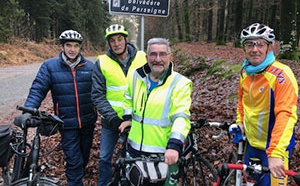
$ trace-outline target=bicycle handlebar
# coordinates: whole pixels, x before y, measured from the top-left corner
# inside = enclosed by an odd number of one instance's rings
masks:
[[[39,115],[39,113],[40,113],[38,109],[34,108],[26,107],[17,105],[16,109],[19,110],[20,110],[26,113],[26,112],[31,114],[35,116]]]
[[[221,183],[224,177],[229,171],[227,170],[237,170],[246,171],[250,173],[256,173],[261,174],[270,172],[269,168],[260,164],[253,165],[239,164],[231,164],[225,163],[220,165],[219,164],[218,174],[218,178],[217,182],[212,185],[215,186],[219,186]],[[300,186],[300,173],[297,173],[291,170],[284,170],[285,174],[293,178],[296,184]]]
[[[39,127],[42,123],[43,125],[52,124],[60,124],[60,125],[64,123],[58,116],[49,114],[43,111],[39,111],[38,109],[34,108],[27,107],[21,106],[17,106],[17,108],[15,109],[25,112],[25,114],[16,117],[14,123],[15,125],[20,127],[24,129],[30,127]]]
[[[196,124],[195,122],[191,122],[191,128],[201,128],[203,126],[213,127],[216,128],[221,129],[220,133],[216,135],[214,135],[213,134],[212,139],[216,140],[221,138],[225,135],[223,134],[227,134],[229,129],[230,124],[226,122],[223,123],[219,122],[209,122],[204,119],[200,119],[196,121]]]

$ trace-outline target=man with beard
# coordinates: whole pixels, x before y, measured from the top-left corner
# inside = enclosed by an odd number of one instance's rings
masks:
[[[125,92],[124,113],[123,119],[125,120],[119,128],[122,132],[126,127],[131,125],[131,129],[128,138],[128,151],[131,157],[148,156],[156,154],[165,156],[165,162],[169,165],[169,175],[176,171],[179,168],[175,165],[183,149],[184,141],[190,129],[190,112],[192,87],[192,83],[189,79],[174,71],[173,70],[173,65],[171,62],[173,57],[168,40],[163,38],[153,38],[148,41],[147,54],[147,63],[130,74],[128,80],[128,87]],[[177,185],[176,181],[169,176],[165,185]]]
[[[99,174],[99,186],[105,186],[112,180],[112,156],[119,134],[118,126],[122,123],[124,93],[127,86],[127,79],[126,77],[129,71],[140,67],[146,63],[145,53],[141,51],[137,51],[136,47],[129,43],[127,39],[128,33],[122,25],[115,24],[110,26],[106,30],[105,37],[109,46],[109,48],[106,54],[99,56],[95,66],[93,77],[92,98],[95,106],[102,116],[102,125],[100,147]]]

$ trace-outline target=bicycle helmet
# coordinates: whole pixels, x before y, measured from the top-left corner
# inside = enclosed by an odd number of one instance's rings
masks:
[[[83,38],[81,35],[81,34],[74,30],[67,30],[63,32],[62,32],[60,36],[59,37],[60,40],[62,44],[68,41],[75,41],[80,43],[81,45]]]
[[[117,34],[121,34],[125,36],[126,37],[128,36],[128,32],[126,31],[124,26],[118,24],[114,24],[110,26],[106,29],[105,34],[105,38],[108,39],[109,39],[110,36]]]
[[[244,42],[244,41],[248,39],[261,38],[265,39],[266,41],[270,43],[274,43],[275,39],[274,30],[270,28],[270,27],[263,24],[257,23],[255,23],[242,30],[240,37],[242,45]]]

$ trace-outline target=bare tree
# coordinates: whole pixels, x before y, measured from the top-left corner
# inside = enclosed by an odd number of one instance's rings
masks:
[[[296,11],[297,13],[297,0],[291,0],[287,1],[281,0],[281,26],[280,24],[281,32],[281,48],[280,53],[278,57],[282,59],[299,60],[298,52],[297,39],[297,30],[296,26],[297,16]]]
[[[224,35],[225,18],[225,13],[226,1],[224,0],[218,0],[218,5],[217,22],[217,32],[216,36],[217,40],[217,45],[225,45],[226,43],[226,41]]]

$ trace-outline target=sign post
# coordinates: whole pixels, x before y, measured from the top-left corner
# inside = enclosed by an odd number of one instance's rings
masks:
[[[152,16],[167,17],[169,14],[169,8],[170,4],[169,1],[171,0],[110,0],[109,3],[109,10],[110,14],[122,14],[137,15],[141,15],[141,50],[144,50],[144,16]]]

